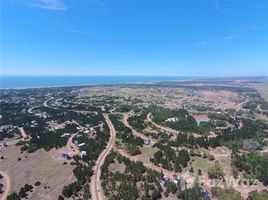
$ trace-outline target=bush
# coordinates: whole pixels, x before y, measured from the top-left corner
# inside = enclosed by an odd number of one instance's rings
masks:
[[[218,161],[217,161],[214,166],[208,169],[208,172],[209,178],[214,179],[219,179],[224,177],[224,173]]]
[[[36,186],[40,186],[41,184],[39,181],[35,182],[34,186],[35,185]]]

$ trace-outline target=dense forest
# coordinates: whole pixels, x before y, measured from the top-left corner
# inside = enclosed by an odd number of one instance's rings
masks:
[[[268,158],[259,154],[255,152],[251,152],[245,155],[235,155],[235,156],[232,160],[232,162],[233,166],[241,172],[244,172],[244,175],[249,176],[251,176],[258,179],[262,182],[267,186],[268,184]]]

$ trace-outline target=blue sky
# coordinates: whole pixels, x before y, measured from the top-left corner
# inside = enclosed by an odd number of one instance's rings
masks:
[[[1,75],[156,75],[191,76],[243,76],[268,75],[268,0],[263,0],[1,0],[1,58]]]

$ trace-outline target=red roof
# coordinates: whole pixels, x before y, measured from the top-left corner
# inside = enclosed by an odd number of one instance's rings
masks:
[[[192,115],[194,119],[198,120],[202,119],[203,121],[204,119],[209,120],[209,117],[207,115],[203,114],[194,114],[196,115]]]

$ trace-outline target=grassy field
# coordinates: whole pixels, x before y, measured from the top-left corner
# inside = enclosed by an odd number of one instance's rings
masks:
[[[17,191],[26,183],[30,184],[34,186],[36,181],[40,181],[41,185],[34,188],[32,193],[29,193],[29,199],[44,200],[48,199],[52,199],[56,197],[60,194],[64,184],[65,186],[70,181],[75,181],[72,171],[73,167],[68,164],[67,165],[63,165],[64,160],[56,160],[51,157],[48,152],[46,152],[43,150],[39,150],[33,153],[29,154],[25,153],[21,154],[18,146],[13,145],[4,150],[3,155],[5,158],[1,163],[0,169],[4,171],[10,176],[11,182],[11,191]],[[20,158],[20,160],[17,159]]]
[[[202,172],[207,172],[208,168],[212,166],[212,162],[209,161],[201,157],[198,157],[196,156],[195,155],[194,160],[191,166],[193,167],[195,173],[197,173],[199,168],[200,169],[201,169]]]
[[[253,86],[260,94],[264,99],[267,103],[268,101],[268,83],[265,83],[261,84],[254,84]]]

